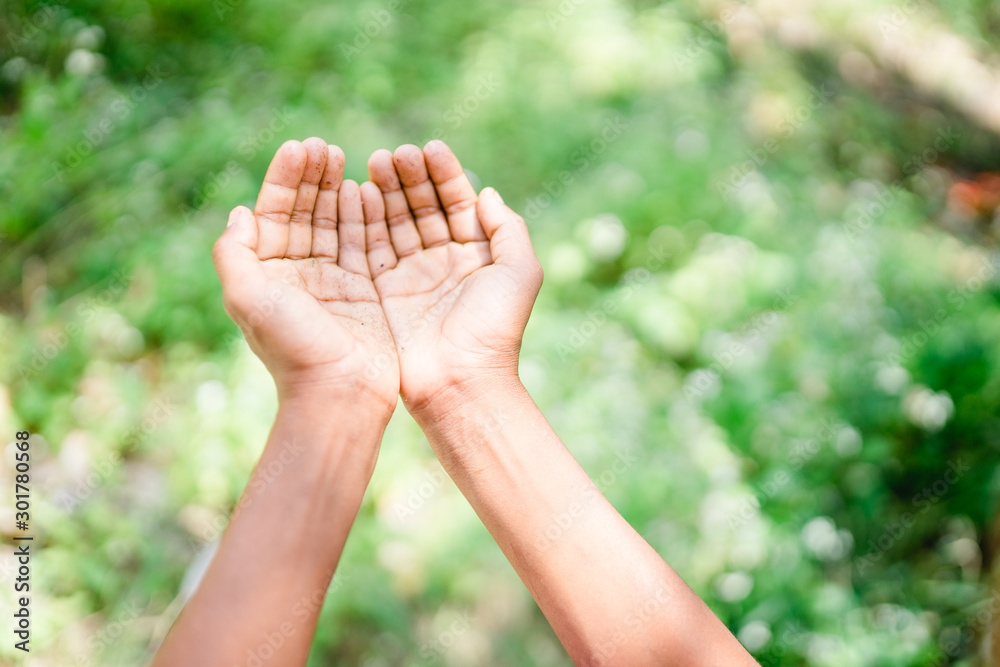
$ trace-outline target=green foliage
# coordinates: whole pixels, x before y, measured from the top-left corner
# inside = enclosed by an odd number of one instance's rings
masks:
[[[18,2],[0,9],[0,193],[1,427],[37,433],[37,525],[41,526],[37,638],[55,664],[138,664],[170,625],[185,572],[218,536],[263,443],[275,405],[270,380],[225,315],[208,252],[233,205],[252,202],[267,164],[282,140],[317,135],[345,148],[348,178],[366,179],[365,161],[374,149],[444,137],[481,184],[496,186],[527,218],[547,277],[525,338],[522,378],[569,447],[621,512],[767,665],[969,665],[991,621],[988,578],[997,504],[1000,437],[1000,279],[989,219],[958,224],[947,197],[951,184],[997,167],[998,138],[894,74],[868,89],[840,78],[836,49],[795,52],[765,37],[738,57],[718,27],[690,5],[618,2],[503,4],[402,0],[398,3],[83,0],[71,3]],[[478,520],[437,465],[418,430],[401,407],[386,434],[382,456],[321,619],[311,664],[569,664],[551,630]],[[934,11],[933,19],[984,49],[999,20],[993,3],[968,1]]]

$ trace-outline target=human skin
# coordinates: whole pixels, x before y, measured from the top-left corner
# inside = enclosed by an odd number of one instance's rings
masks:
[[[279,405],[276,419],[259,462],[223,536],[212,564],[153,660],[156,667],[238,665],[299,666],[306,663],[321,606],[374,467],[383,431],[397,401],[399,386],[394,346],[368,270],[360,192],[356,183],[343,180],[344,153],[320,139],[287,142],[276,152],[253,210],[234,208],[227,228],[213,248],[213,258],[222,284],[225,308],[275,379]]]
[[[517,365],[522,335],[542,280],[542,270],[533,251],[525,222],[489,187],[477,196],[450,148],[434,140],[423,149],[410,145],[374,153],[369,162],[369,180],[361,189],[366,217],[369,267],[398,351],[402,400],[423,430],[440,462],[478,514],[538,604],[574,662],[579,665],[757,665],[711,610],[607,501],[553,431],[520,382]]]
[[[204,578],[154,659],[154,665],[305,665],[321,606],[374,466],[380,440],[399,393],[444,465],[521,577],[574,661],[580,665],[756,665],[707,607],[602,496],[553,431],[518,380],[517,362],[522,334],[543,277],[524,223],[490,188],[477,197],[452,152],[441,142],[377,152],[368,163],[372,183],[342,182],[343,154],[319,139],[283,144],[269,169],[254,212],[238,207],[213,250],[227,310],[276,381],[279,411],[259,463]]]

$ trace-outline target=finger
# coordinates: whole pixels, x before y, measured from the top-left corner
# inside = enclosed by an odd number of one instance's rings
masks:
[[[368,162],[369,179],[380,188],[383,196],[387,223],[392,244],[399,259],[422,249],[421,239],[397,175],[391,154],[388,150],[382,149],[374,153]]]
[[[522,218],[504,204],[502,199],[494,188],[486,188],[480,194],[477,204],[477,215],[490,242],[490,250],[494,263],[532,270],[537,267],[538,262],[533,250],[526,225]]]
[[[428,171],[436,187],[437,196],[446,215],[451,234],[454,240],[461,243],[487,240],[476,214],[477,195],[457,158],[448,146],[440,140],[433,140],[424,147],[424,156]]]
[[[338,197],[343,177],[345,160],[344,153],[338,146],[327,146],[327,157],[325,170],[321,179],[312,218],[312,235],[311,256],[329,258],[336,261],[338,257]]]
[[[338,253],[338,265],[345,270],[367,277],[370,275],[365,249],[365,225],[359,187],[353,180],[344,180],[340,189],[338,201],[339,220],[338,225],[339,248]]]
[[[247,207],[239,206],[232,210],[225,230],[213,246],[212,253],[213,262],[222,284],[227,304],[227,310],[238,311],[246,307],[247,300],[254,293],[253,284],[259,273],[260,262],[255,251],[258,241],[258,224],[254,215]],[[228,305],[235,305],[235,309],[230,309]]]
[[[448,243],[451,239],[447,221],[438,199],[436,190],[429,176],[422,151],[416,146],[408,144],[399,147],[393,155],[393,162],[410,208],[413,214],[424,247],[429,248]]]
[[[312,237],[312,219],[320,182],[326,166],[328,152],[326,141],[313,137],[302,143],[307,155],[302,178],[299,185],[289,224],[288,244],[284,256],[290,258],[304,258],[310,256]]]
[[[277,151],[268,169],[253,212],[258,216],[259,236],[257,247],[257,256],[261,259],[283,257],[288,245],[289,222],[298,194],[298,189],[307,162],[307,152],[302,143],[293,140],[284,143]]]
[[[365,222],[367,259],[371,275],[373,279],[397,265],[397,258],[391,243],[387,224],[385,218],[385,208],[382,194],[379,187],[369,181],[361,185],[360,190]]]

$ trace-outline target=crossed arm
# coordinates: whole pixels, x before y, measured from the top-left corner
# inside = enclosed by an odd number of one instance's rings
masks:
[[[343,181],[343,153],[320,139],[283,144],[267,172],[254,212],[237,207],[212,253],[223,285],[226,308],[276,380],[280,410],[257,469],[281,460],[283,472],[265,485],[252,478],[203,581],[158,652],[155,666],[253,664],[304,665],[322,601],[375,463],[381,435],[399,395],[428,438],[436,454],[514,567],[577,665],[751,665],[756,664],[711,611],[605,499],[552,430],[519,381],[517,367],[521,337],[543,277],[524,223],[491,188],[477,195],[452,152],[441,142],[376,152],[369,161],[369,183]],[[276,632],[283,638],[277,649],[267,640]]]

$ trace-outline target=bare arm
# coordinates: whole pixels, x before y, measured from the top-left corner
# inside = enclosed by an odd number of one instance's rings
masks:
[[[325,595],[371,475],[387,416],[384,409],[357,405],[350,397],[319,394],[282,404],[262,456],[235,511],[207,574],[157,654],[155,665],[305,665]]]
[[[415,415],[441,462],[489,530],[533,596],[576,665],[755,665],[754,661],[706,605],[624,519],[605,498],[567,450],[519,382],[482,381],[456,386]]]
[[[359,187],[351,181],[342,181],[343,153],[319,139],[283,144],[270,165],[253,213],[242,206],[234,210],[212,253],[222,284],[226,309],[273,376],[278,392],[279,410],[263,454],[232,517],[213,562],[155,658],[155,667],[239,665],[298,666],[305,664],[323,600],[374,467],[382,433],[396,403],[399,386],[396,354],[365,258],[365,231]]]
[[[519,381],[517,371],[520,341],[542,278],[524,221],[506,206],[493,189],[476,195],[451,151],[439,141],[425,147],[402,146],[394,154],[378,151],[369,162],[369,172],[382,194],[363,188],[369,239],[385,239],[382,251],[369,253],[369,264],[398,349],[403,400],[428,436],[435,453],[479,515],[528,588],[574,661],[581,665],[751,665],[756,664],[717,617],[605,499],[552,430]]]

